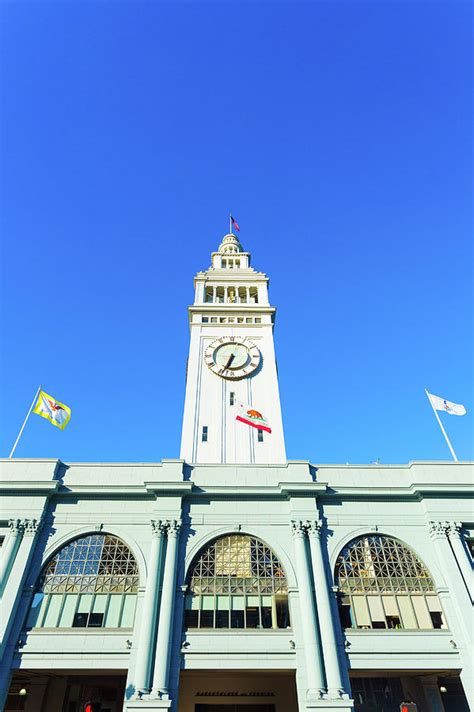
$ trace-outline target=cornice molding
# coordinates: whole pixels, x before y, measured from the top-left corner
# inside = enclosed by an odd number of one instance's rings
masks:
[[[231,302],[225,303],[207,303],[188,305],[188,311],[190,314],[199,313],[209,314],[208,313],[237,312],[266,313],[271,314],[275,313],[277,309],[273,306],[264,304],[235,303]],[[208,326],[217,326],[214,324],[208,324]],[[247,324],[243,324],[244,327],[251,326]],[[262,326],[262,324],[258,324],[257,326]]]
[[[27,481],[23,480],[14,480],[10,481],[4,480],[0,482],[0,492],[15,492],[21,490],[27,490],[32,492],[36,495],[42,493],[46,495],[50,495],[58,491],[61,486],[61,482],[58,480],[42,481],[37,481],[31,480]]]

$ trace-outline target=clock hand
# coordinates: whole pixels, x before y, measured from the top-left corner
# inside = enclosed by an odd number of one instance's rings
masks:
[[[225,366],[226,369],[230,367],[230,365],[234,359],[235,357],[235,353],[232,353],[230,357]]]

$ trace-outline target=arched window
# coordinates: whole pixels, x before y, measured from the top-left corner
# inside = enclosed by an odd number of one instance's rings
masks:
[[[81,628],[88,627],[129,628],[133,626],[137,590],[139,577],[137,563],[129,548],[117,537],[105,534],[92,534],[72,541],[60,550],[46,565],[41,574],[27,622],[27,627],[40,627]]]
[[[186,610],[185,623],[187,628],[223,628],[276,629],[289,627],[288,590],[286,578],[280,562],[268,546],[256,538],[238,533],[217,538],[199,554],[192,564],[188,581],[188,594],[186,598]]]
[[[395,538],[375,534],[355,538],[341,551],[336,564],[336,580],[339,590],[339,607],[342,625],[347,628],[371,629],[375,628],[404,629],[419,629],[446,628],[442,608],[438,599],[433,581],[426,567],[409,548]]]

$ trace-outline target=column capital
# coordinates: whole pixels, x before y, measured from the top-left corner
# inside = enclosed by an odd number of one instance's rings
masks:
[[[462,523],[460,522],[451,521],[446,523],[446,530],[448,537],[453,538],[460,538],[462,530]]]
[[[448,522],[433,521],[429,521],[429,531],[431,538],[435,539],[440,538],[445,538],[447,531]]]
[[[25,536],[29,536],[33,537],[39,532],[42,526],[42,521],[35,519],[25,519],[21,522],[23,530]]]
[[[309,536],[320,539],[322,531],[324,525],[322,520],[309,520],[306,522],[306,526]]]
[[[10,532],[10,536],[16,537],[22,534],[24,529],[22,521],[19,519],[12,519],[8,520],[8,525]]]
[[[151,520],[150,523],[152,530],[152,536],[158,538],[162,537],[165,532],[166,528],[166,525],[160,520]]]
[[[168,537],[178,537],[180,531],[181,525],[181,521],[177,520],[167,520],[166,525],[168,533]]]
[[[304,538],[306,531],[307,527],[307,523],[301,520],[292,520],[290,524],[293,536],[296,538]]]

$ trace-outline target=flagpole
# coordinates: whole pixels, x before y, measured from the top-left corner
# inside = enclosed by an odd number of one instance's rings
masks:
[[[9,456],[9,459],[12,459],[15,451],[24,429],[27,421],[32,411],[41,390],[41,386],[40,384],[26,416],[20,430]]]
[[[232,234],[232,216],[233,215],[229,214],[229,233]]]
[[[425,392],[438,422],[441,430],[447,443],[453,457],[454,461],[458,462],[458,459],[453,448],[449,439],[436,410],[429,396],[429,393],[425,387]]]

